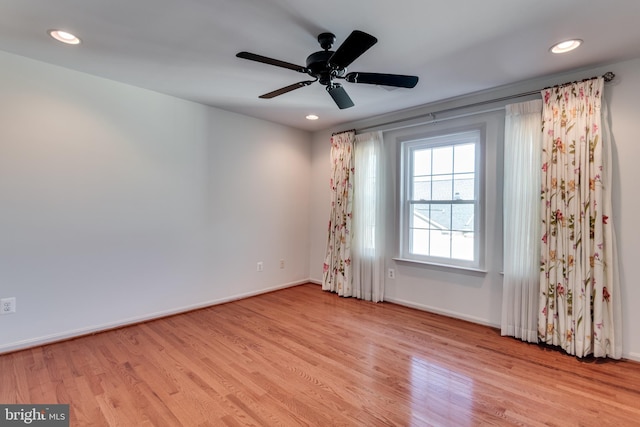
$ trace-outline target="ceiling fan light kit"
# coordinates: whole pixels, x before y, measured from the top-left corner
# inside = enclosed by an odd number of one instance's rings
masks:
[[[239,52],[236,56],[240,58],[289,69],[298,72],[307,74],[315,79],[295,83],[260,96],[263,99],[270,99],[316,82],[326,86],[326,90],[340,109],[345,109],[355,105],[342,85],[333,80],[340,79],[352,83],[358,83],[397,87],[411,88],[415,87],[418,81],[418,77],[414,76],[365,72],[353,72],[347,73],[347,67],[370,48],[377,43],[377,39],[373,36],[355,29],[335,51],[330,50],[337,39],[334,34],[326,32],[318,35],[318,42],[323,50],[315,52],[308,56],[305,67],[283,61],[247,52]]]

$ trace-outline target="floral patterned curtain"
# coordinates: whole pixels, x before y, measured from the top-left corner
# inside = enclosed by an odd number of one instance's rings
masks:
[[[331,189],[331,206],[326,253],[323,269],[323,278],[322,289],[338,293],[341,296],[353,296],[351,239],[352,225],[353,188],[354,166],[354,149],[355,131],[350,131],[334,135],[331,139],[331,161],[332,167],[330,183]]]
[[[620,335],[614,326],[615,308],[619,306],[619,285],[616,281],[613,236],[610,208],[610,191],[606,177],[606,165],[603,160],[608,147],[603,148],[601,100],[603,88],[603,78],[591,80],[543,90],[543,138],[541,199],[542,227],[540,306],[538,333],[541,342],[562,347],[568,353],[579,357],[588,356],[621,358],[621,344],[615,338]]]

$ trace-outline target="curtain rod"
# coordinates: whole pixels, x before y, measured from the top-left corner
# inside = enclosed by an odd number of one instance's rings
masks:
[[[340,131],[332,133],[332,136],[338,135],[339,134],[349,132],[356,132],[356,129],[348,129],[350,130]]]
[[[398,123],[401,123],[425,117],[430,117],[435,121],[435,115],[455,111],[462,109],[480,106],[513,99],[540,94],[541,90],[535,90],[526,92],[478,102],[456,107],[453,107],[437,111],[383,123],[357,130],[357,132],[361,132],[386,126]],[[610,82],[615,78],[615,74],[612,72],[605,72],[602,76],[606,83]],[[576,83],[575,81],[543,88],[542,90],[554,88],[559,88]],[[582,82],[598,78],[597,76],[582,80]]]

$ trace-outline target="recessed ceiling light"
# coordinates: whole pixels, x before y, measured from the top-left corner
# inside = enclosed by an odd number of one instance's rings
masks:
[[[572,40],[567,40],[556,44],[550,48],[550,51],[557,54],[564,53],[571,51],[577,48],[582,44],[582,40],[576,39],[570,39]]]
[[[314,114],[310,114],[306,116],[306,119],[309,120],[318,120],[319,118],[320,117]]]
[[[75,45],[80,44],[80,39],[76,36],[68,32],[60,30],[50,30],[49,35],[55,39],[63,43]]]

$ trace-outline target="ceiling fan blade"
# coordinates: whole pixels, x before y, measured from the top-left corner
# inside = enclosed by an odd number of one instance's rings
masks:
[[[265,99],[270,99],[275,97],[289,92],[302,87],[307,86],[315,82],[315,80],[310,81],[304,81],[293,84],[279,89],[260,96],[258,98]]]
[[[340,109],[344,109],[349,108],[354,106],[354,104],[347,93],[344,89],[340,84],[334,84],[325,88],[329,93],[339,108]]]
[[[354,30],[347,38],[331,57],[329,60],[329,65],[339,68],[345,68],[375,44],[377,43],[377,38],[359,30]]]
[[[305,73],[307,72],[307,68],[302,66],[290,63],[259,55],[243,51],[235,55],[240,58],[254,61],[285,68],[293,70],[298,72]]]
[[[350,72],[344,78],[345,80],[352,83],[360,83],[408,88],[412,88],[415,87],[419,79],[417,76],[390,74],[359,72]]]

